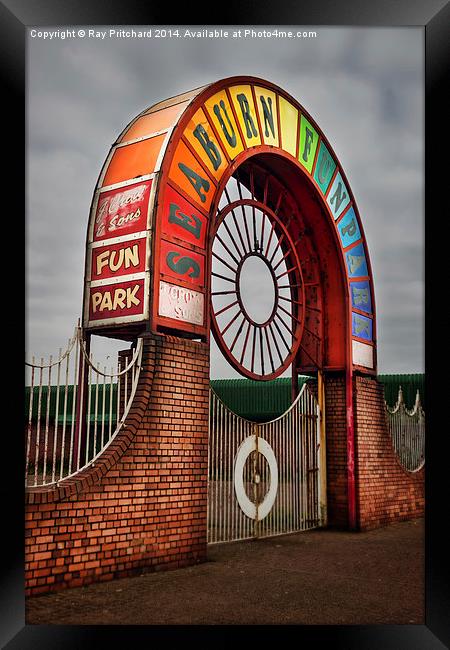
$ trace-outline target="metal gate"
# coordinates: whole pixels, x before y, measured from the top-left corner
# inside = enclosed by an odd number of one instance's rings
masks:
[[[323,468],[325,455],[323,429],[321,425],[319,404],[305,384],[296,400],[281,417],[266,423],[257,423],[246,420],[229,410],[211,389],[209,441],[208,522],[208,544],[260,537],[265,537],[300,531],[325,525],[326,513],[326,499]]]

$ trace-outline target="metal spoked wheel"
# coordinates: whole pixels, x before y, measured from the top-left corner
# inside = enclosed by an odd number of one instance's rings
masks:
[[[264,190],[260,200],[256,199],[253,184],[254,173],[250,170],[250,191],[244,186],[237,174],[228,180],[216,218],[212,250],[211,320],[213,334],[220,349],[232,366],[243,375],[251,379],[266,380],[272,379],[283,373],[291,363],[300,343],[304,324],[304,287],[300,262],[293,242],[285,224],[287,220],[279,211],[280,200],[269,195],[269,175],[264,182]]]

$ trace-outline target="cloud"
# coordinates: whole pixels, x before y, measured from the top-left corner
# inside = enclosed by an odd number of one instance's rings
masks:
[[[272,39],[238,40],[130,39],[28,41],[27,122],[27,337],[29,354],[55,353],[59,342],[70,336],[81,307],[86,231],[90,204],[95,183],[113,140],[136,114],[159,100],[230,75],[248,74],[266,78],[290,92],[312,115],[326,135],[343,166],[358,205],[368,243],[376,286],[380,372],[423,372],[423,194],[423,33],[416,28],[307,28],[317,30],[317,39],[276,40]],[[236,376],[212,344],[213,376]]]

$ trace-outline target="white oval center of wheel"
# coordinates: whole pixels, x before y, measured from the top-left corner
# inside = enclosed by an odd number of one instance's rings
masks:
[[[276,458],[272,448],[269,443],[261,438],[256,439],[256,435],[251,435],[244,440],[241,444],[236,455],[234,471],[234,485],[236,497],[241,508],[245,515],[252,519],[262,520],[268,515],[273,506],[277,494],[278,486],[278,470]],[[252,502],[247,495],[244,483],[244,466],[249,455],[256,450],[264,456],[268,462],[270,473],[270,486],[263,501],[258,505]]]
[[[270,317],[274,308],[275,302],[275,287],[272,275],[267,264],[261,257],[254,255],[250,255],[243,263],[239,276],[239,290],[242,303],[248,316],[256,323],[262,324],[266,322]]]

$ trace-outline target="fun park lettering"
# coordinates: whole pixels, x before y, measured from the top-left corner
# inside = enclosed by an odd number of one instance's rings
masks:
[[[91,301],[92,313],[107,311],[115,311],[119,309],[128,310],[134,306],[140,306],[141,301],[136,295],[140,288],[140,284],[136,284],[133,288],[129,287],[125,288],[119,287],[112,291],[108,290],[103,292],[102,291],[98,291],[92,294]]]

